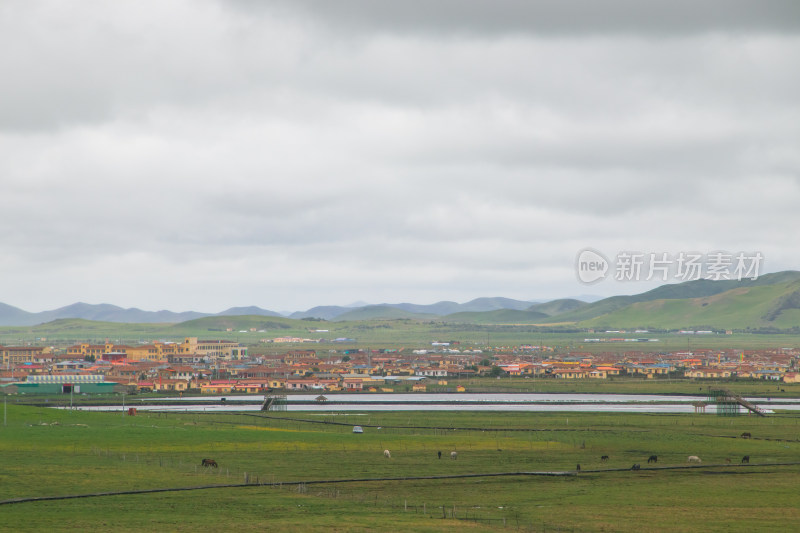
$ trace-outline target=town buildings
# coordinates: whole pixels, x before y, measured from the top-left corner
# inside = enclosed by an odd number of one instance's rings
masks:
[[[207,394],[260,393],[271,390],[300,391],[318,390],[337,391],[407,392],[441,390],[458,386],[461,379],[484,376],[564,380],[663,379],[723,380],[738,379],[799,382],[797,363],[800,351],[794,349],[750,350],[702,350],[656,353],[631,350],[623,352],[570,352],[558,354],[550,348],[535,346],[492,348],[434,346],[429,349],[371,350],[344,348],[320,354],[313,350],[288,349],[284,353],[271,355],[251,355],[246,346],[234,342],[186,337],[182,342],[155,342],[130,346],[107,342],[100,344],[81,343],[62,350],[31,346],[1,347],[0,385],[25,384],[22,388],[45,384],[108,383],[120,385],[131,391],[193,392]],[[111,390],[104,384],[97,389]],[[62,376],[100,376],[91,378]]]

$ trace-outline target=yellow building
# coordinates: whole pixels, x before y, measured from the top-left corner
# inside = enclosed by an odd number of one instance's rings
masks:
[[[0,347],[0,361],[3,367],[7,367],[10,365],[15,365],[29,363],[33,363],[42,358],[44,353],[49,352],[49,348],[28,346],[23,346],[19,347]]]
[[[247,357],[247,347],[237,342],[217,340],[200,340],[196,337],[186,337],[183,343],[180,344],[178,353],[183,354],[197,354],[215,360],[239,360]]]
[[[206,340],[200,341],[195,337],[186,337],[182,343],[165,342],[155,342],[151,344],[134,346],[120,345],[109,343],[94,345],[87,343],[82,343],[68,348],[67,353],[72,357],[83,359],[89,356],[99,360],[106,354],[123,354],[128,361],[143,361],[168,362],[173,356],[184,355],[196,355],[214,360],[235,360],[247,358],[247,348],[237,342],[214,340]]]

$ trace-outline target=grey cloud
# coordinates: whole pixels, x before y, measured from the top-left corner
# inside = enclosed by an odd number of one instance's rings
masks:
[[[797,22],[792,3],[608,3],[602,18],[592,3],[471,2],[409,3],[299,2],[95,3],[90,8],[31,2],[6,2],[0,9],[0,69],[11,74],[0,88],[0,243],[9,259],[0,266],[0,288],[12,304],[25,306],[24,298],[110,301],[119,305],[209,310],[239,305],[287,308],[354,301],[463,300],[478,296],[533,297],[559,286],[572,295],[574,252],[589,245],[609,253],[624,249],[675,252],[684,249],[758,249],[789,268],[799,258],[789,245],[798,222],[800,121]]]
[[[324,0],[275,0],[271,2],[252,0],[238,0],[233,3],[249,13],[276,10],[288,16],[299,16],[351,30],[474,35],[489,34],[532,33],[548,35],[587,35],[625,33],[659,35],[702,33],[717,31],[730,32],[796,32],[800,26],[800,6],[792,0],[770,0],[759,2],[744,0],[716,0],[700,2],[685,0],[666,2],[644,2],[633,0],[609,0],[597,1],[575,0],[455,0],[390,2],[386,1],[350,0],[331,2]]]

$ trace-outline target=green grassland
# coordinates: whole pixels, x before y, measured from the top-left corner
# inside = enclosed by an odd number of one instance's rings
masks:
[[[251,484],[246,486],[5,504],[0,507],[2,531],[38,531],[68,527],[97,531],[169,530],[437,531],[518,529],[524,531],[783,531],[800,518],[795,501],[800,458],[799,417],[787,414],[761,418],[743,416],[558,413],[444,412],[190,414],[143,413],[138,416],[8,405],[6,424],[0,427],[0,500],[139,490]],[[414,477],[521,472],[568,472],[558,477],[522,475],[441,479],[407,479]],[[703,458],[700,468],[682,468],[689,454]],[[218,469],[203,469],[199,463],[204,456],[216,459]],[[352,434],[351,424],[364,425],[364,434]],[[658,463],[647,465],[647,457],[658,454]],[[366,478],[390,478],[383,481],[345,481]],[[743,455],[750,455],[750,465],[739,465]],[[643,465],[641,471],[629,471],[633,462]],[[753,434],[751,440],[738,437],[744,430]],[[458,450],[458,460],[448,459],[451,450]],[[383,449],[391,450],[391,459],[383,458]]]
[[[439,320],[417,320],[405,319],[333,322],[257,316],[232,316],[228,317],[209,317],[176,324],[130,324],[72,319],[62,319],[35,326],[0,328],[0,345],[51,345],[63,347],[82,342],[102,343],[106,339],[115,343],[132,345],[156,340],[179,341],[188,336],[210,339],[232,340],[250,345],[252,353],[282,353],[291,349],[315,349],[320,353],[347,348],[427,348],[434,341],[459,341],[461,349],[478,349],[510,347],[526,344],[552,346],[560,353],[577,350],[592,352],[623,352],[631,350],[654,352],[700,349],[757,349],[795,347],[800,346],[800,332],[788,332],[769,334],[739,331],[729,335],[721,334],[688,336],[670,332],[654,330],[647,334],[605,334],[603,327],[596,327],[597,334],[573,325],[559,326],[542,326],[518,324],[468,324],[450,323]],[[605,338],[633,336],[658,339],[657,342],[637,343],[617,342],[585,343],[586,338]],[[328,340],[320,343],[265,343],[261,341],[277,337],[295,337]],[[351,338],[356,342],[339,343],[329,342],[337,338]],[[323,328],[326,332],[314,332]]]
[[[479,312],[464,312],[451,314],[446,317],[447,322],[454,323],[489,324],[536,324],[541,322],[550,316],[542,312],[534,311],[524,311],[509,309],[502,309],[493,311]]]

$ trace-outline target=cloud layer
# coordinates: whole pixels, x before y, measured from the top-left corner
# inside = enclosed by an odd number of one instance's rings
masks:
[[[540,299],[583,293],[640,292],[645,284],[579,286],[574,271],[575,254],[587,245],[612,256],[620,250],[676,253],[686,250],[762,251],[767,271],[800,268],[795,234],[800,196],[800,18],[796,2],[673,2],[659,7],[630,1],[596,2],[386,2],[262,1],[89,2],[71,6],[50,2],[10,1],[0,8],[0,154],[0,250],[0,300],[34,311],[82,300],[153,309],[216,311],[239,304],[286,310],[352,302],[466,300],[482,295]]]

